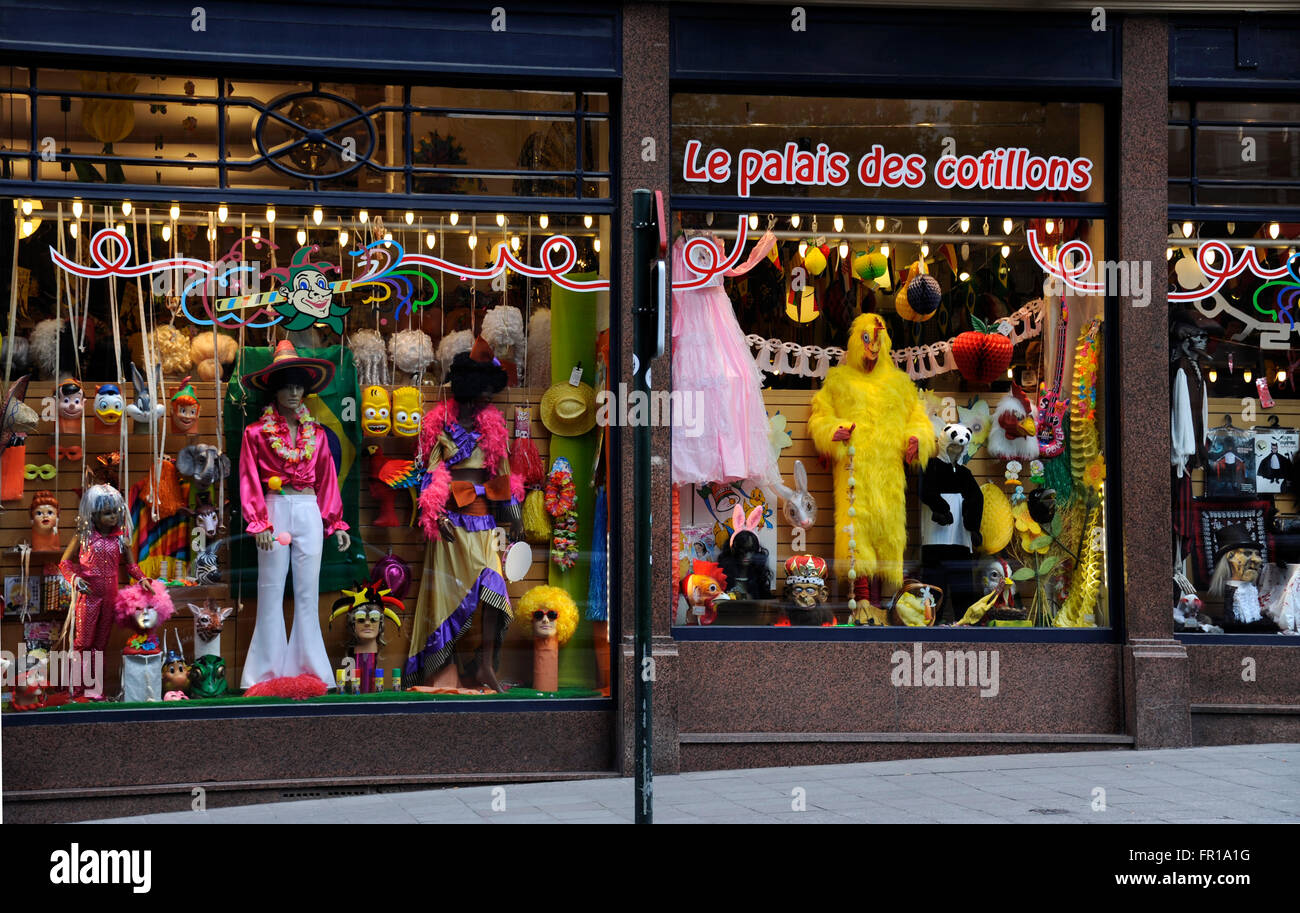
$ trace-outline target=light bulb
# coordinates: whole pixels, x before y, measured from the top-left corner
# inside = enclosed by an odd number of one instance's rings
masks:
[[[1186,221],[1182,223],[1181,230],[1184,238],[1190,238],[1194,227],[1192,222]]]
[[[1007,374],[1008,379],[1014,379],[1014,369],[1008,367]]]
[[[319,226],[323,220],[323,209],[319,206],[315,206],[312,212],[312,219],[314,223]]]
[[[927,231],[928,225],[928,220],[925,218],[921,218],[917,220],[918,233],[923,234]]]
[[[969,256],[970,252],[969,244],[964,242],[961,246],[960,250],[961,258],[964,261],[969,260]]]
[[[386,231],[383,240],[386,242],[391,242],[393,239],[393,235],[391,231]]]
[[[475,249],[477,245],[477,234],[471,233],[468,237],[467,241],[468,245],[471,250]]]
[[[1284,370],[1279,370],[1277,373],[1276,379],[1278,383],[1286,382],[1287,377],[1287,372]]]
[[[594,252],[599,253],[601,249],[601,242],[599,238],[595,238],[593,241]]]
[[[887,243],[881,245],[881,252],[884,257],[887,258],[890,256],[890,245]]]
[[[406,211],[404,215],[404,220],[408,226],[413,224],[415,217],[413,211]]]
[[[1235,222],[1226,222],[1226,229],[1228,234],[1231,235],[1235,232]]]
[[[847,241],[841,241],[839,248],[839,254],[841,259],[847,258],[849,251],[849,245]]]
[[[838,215],[833,218],[834,229],[837,233],[843,231],[844,220],[842,216]],[[752,228],[756,226],[756,216],[752,216],[753,221]]]
[[[1002,245],[1000,250],[1002,258],[1007,258],[1010,253],[1010,247],[1006,244]]]
[[[275,206],[271,205],[266,209],[266,220],[268,224],[272,224],[275,222],[276,214]]]
[[[520,236],[516,235],[511,237],[510,243],[512,250],[517,251],[521,248],[521,241]],[[599,239],[597,239],[597,251],[599,251]]]
[[[75,239],[78,235],[79,230],[77,221],[73,221],[69,224],[68,228],[70,236]]]
[[[345,230],[340,230],[338,234],[339,246],[346,246],[348,242],[349,238],[349,233]]]
[[[206,234],[209,241],[214,241],[217,236],[217,232],[214,226],[207,229]]]
[[[547,229],[549,224],[549,219],[548,215],[543,213],[539,217],[538,223],[540,228],[543,230]]]
[[[454,211],[449,214],[449,221],[452,226],[456,226],[459,220],[459,216],[458,212]]]
[[[305,229],[299,229],[296,234],[296,238],[299,245],[303,245],[306,243],[307,235]]]
[[[224,224],[228,216],[228,208],[226,204],[223,203],[218,205],[217,214],[217,218],[220,223]],[[317,223],[319,225],[319,219]]]
[[[72,206],[72,211],[74,218],[78,219],[82,216],[83,210],[83,205],[81,200],[78,199],[73,201]]]
[[[363,209],[358,212],[358,220],[363,224],[367,223],[369,219],[369,215],[367,210]]]
[[[1173,247],[1167,247],[1166,253],[1166,257],[1167,261],[1172,259],[1173,251]]]
[[[33,208],[33,204],[31,200],[22,200],[20,203],[20,208],[23,215],[27,216],[31,215]]]
[[[1208,378],[1210,383],[1215,383],[1217,380],[1217,371],[1211,369],[1208,373]]]
[[[970,226],[970,219],[963,217],[960,221],[959,225],[962,233],[968,233]]]
[[[1271,239],[1278,239],[1280,231],[1280,226],[1278,222],[1272,222],[1269,226],[1268,232]]]
[[[1009,235],[1012,233],[1014,226],[1014,222],[1010,217],[1004,219],[1003,224],[1003,228],[1004,234]]]
[[[969,280],[970,276],[968,272],[964,271],[959,274],[959,281],[965,282]]]
[[[261,232],[259,227],[254,227],[251,231],[251,237],[255,240],[261,240]]]
[[[170,241],[172,233],[172,230],[170,224],[166,224],[162,226],[161,237],[164,242]]]
[[[1049,219],[1045,221],[1045,233],[1049,235],[1053,234],[1055,230],[1055,223],[1053,219]]]
[[[425,239],[426,245],[430,249],[434,249],[436,244],[435,236],[432,232],[428,232]]]
[[[806,241],[800,240],[798,247],[798,253],[800,258],[803,258],[805,256],[807,249],[807,245]]]
[[[502,213],[498,213],[495,218],[496,218],[496,223],[498,227],[504,227],[506,219],[505,215]]]
[[[885,219],[882,217],[877,217],[875,224],[875,228],[877,232],[883,231],[885,227]]]
[[[750,230],[756,230],[758,226],[758,217],[756,213],[751,213],[748,218],[748,223]]]
[[[1251,371],[1247,370],[1243,372],[1243,380],[1248,383],[1252,380],[1253,375]]]
[[[178,219],[180,214],[180,207],[174,202],[169,209],[169,217],[174,221]]]
[[[920,248],[922,258],[923,257],[927,257],[930,251],[929,244],[923,243]]]
[[[29,237],[34,231],[34,223],[28,219],[24,219],[21,224],[22,234],[24,238]]]
[[[115,227],[115,231],[121,234],[125,235],[125,227],[124,223],[118,223]]]
[[[593,217],[589,214],[584,216],[583,221],[586,228],[590,229],[593,224]]]
[[[790,218],[790,224],[793,229],[797,229],[799,226],[801,220],[799,214],[793,214]]]
[[[122,212],[124,216],[129,216],[132,210],[132,205],[130,201],[124,200],[121,206]]]

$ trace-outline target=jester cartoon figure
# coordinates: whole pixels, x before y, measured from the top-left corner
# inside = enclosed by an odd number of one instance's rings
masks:
[[[309,258],[320,250],[318,245],[302,246],[294,253],[289,267],[270,270],[263,274],[276,277],[283,283],[276,296],[273,309],[284,318],[282,328],[287,331],[304,330],[320,322],[341,335],[343,331],[343,317],[350,309],[336,302],[327,273],[339,273],[338,267],[326,261],[314,262]]]
[[[916,387],[890,356],[891,340],[883,318],[871,312],[853,320],[843,363],[829,370],[824,384],[813,399],[807,428],[817,450],[832,462],[835,493],[835,555],[837,570],[854,587],[849,603],[854,623],[886,623],[881,607],[881,585],[896,589],[903,581],[903,557],[907,539],[905,464],[924,466],[936,450],[934,431]]]

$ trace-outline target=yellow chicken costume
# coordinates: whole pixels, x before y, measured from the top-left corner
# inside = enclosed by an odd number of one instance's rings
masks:
[[[863,314],[851,325],[844,363],[829,370],[824,383],[813,399],[807,428],[817,450],[832,461],[835,492],[835,556],[837,573],[853,582],[871,578],[893,590],[903,582],[903,554],[907,542],[905,460],[923,466],[936,451],[935,433],[918,392],[907,374],[895,366],[890,355],[891,342],[884,319],[879,314]],[[857,620],[880,617],[866,605],[854,612]],[[908,454],[913,438],[915,454]]]

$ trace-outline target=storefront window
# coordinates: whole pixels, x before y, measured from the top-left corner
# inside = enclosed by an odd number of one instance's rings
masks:
[[[65,173],[57,161],[35,164],[51,195],[8,196],[18,268],[5,283],[6,416],[3,500],[13,518],[4,540],[4,649],[48,660],[13,697],[17,705],[102,706],[89,698],[144,702],[182,691],[190,702],[312,696],[324,702],[599,698],[609,694],[608,447],[594,403],[608,373],[611,211],[607,204],[582,214],[515,205],[508,213],[474,208],[476,169],[495,170],[506,195],[577,197],[587,172],[608,167],[608,134],[586,131],[588,94],[412,89],[412,106],[440,107],[438,125],[412,109],[405,133],[402,88],[245,82],[177,77],[119,92],[173,93],[94,113],[93,98],[73,90],[99,75],[40,71],[39,132],[59,125],[57,144],[89,157]],[[253,170],[233,145],[286,92],[302,92],[332,140],[289,138]],[[194,172],[166,173],[137,161],[156,134],[198,149]],[[365,208],[333,205],[327,193],[360,186],[386,195],[386,205]],[[278,188],[257,205],[223,203],[218,185]],[[339,174],[348,144],[375,137],[366,171]],[[116,582],[139,606],[160,607],[157,619],[125,609],[115,625],[111,590]],[[133,183],[173,187],[175,203],[131,201]],[[28,165],[18,123],[3,149],[7,169]],[[465,208],[423,209],[420,194],[463,194]],[[69,92],[70,110],[47,123],[42,105],[59,112],[59,86]],[[222,140],[214,125],[222,103],[230,117]],[[10,86],[23,88],[26,71],[7,69]],[[31,544],[30,560],[19,561],[10,545]],[[426,162],[418,140],[436,135]],[[549,150],[556,158],[539,163],[530,150]]]
[[[879,134],[849,128],[825,135],[827,171],[792,189],[754,186],[753,193],[844,198],[843,214],[737,200],[734,173],[721,177],[723,159],[740,168],[731,151],[715,158],[717,182],[693,182],[688,194],[708,193],[725,213],[679,196],[674,257],[674,394],[682,397],[673,443],[678,553],[676,625],[1107,628],[1113,623],[1108,592],[1104,355],[1106,283],[1100,267],[1080,275],[1061,269],[1061,255],[1076,266],[1079,250],[1104,251],[1104,222],[1037,206],[1032,216],[988,215],[982,205],[1003,197],[989,190],[966,193],[972,205],[903,215],[860,182],[856,170]],[[929,126],[909,125],[925,110],[940,120],[960,109],[969,122],[957,149],[995,148],[1011,103],[980,133],[985,108],[975,103],[777,99],[719,98],[717,112],[777,112],[800,136],[829,122],[800,105],[855,112],[888,105],[896,114],[889,152],[917,158],[917,197],[932,197],[939,147],[905,145]],[[780,132],[750,132],[719,115],[697,150],[706,167],[710,149],[784,150]],[[675,99],[674,149],[679,169],[690,169],[686,149],[696,137],[698,97]],[[1080,142],[1101,148],[1102,138],[1077,129],[1081,106],[1032,106],[1045,122],[1076,121],[1073,144],[1042,151],[1079,158]],[[843,152],[850,176],[836,188],[832,156]],[[1100,199],[1100,187],[1091,182],[1068,200]],[[1100,157],[1087,160],[1086,173],[1100,175]],[[1124,273],[1138,296],[1144,279]]]

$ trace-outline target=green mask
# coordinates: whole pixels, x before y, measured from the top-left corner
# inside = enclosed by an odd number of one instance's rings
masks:
[[[189,674],[191,685],[190,698],[213,698],[223,696],[228,692],[225,661],[219,656],[207,655],[198,658],[190,669]]]

